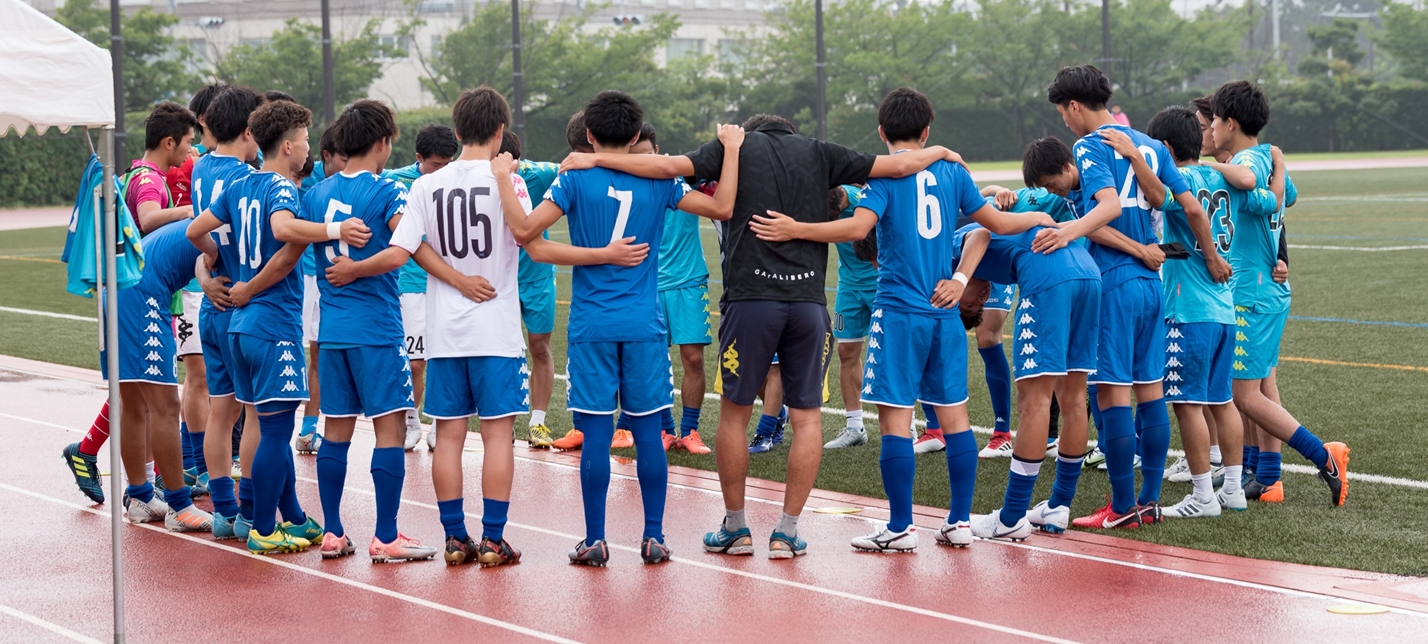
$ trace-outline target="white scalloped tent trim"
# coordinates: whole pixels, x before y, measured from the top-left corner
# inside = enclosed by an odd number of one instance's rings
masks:
[[[19,0],[0,0],[0,138],[9,135],[12,130],[22,138],[31,126],[41,135],[54,126],[64,133],[73,127],[97,128],[114,125],[114,93],[110,54]]]

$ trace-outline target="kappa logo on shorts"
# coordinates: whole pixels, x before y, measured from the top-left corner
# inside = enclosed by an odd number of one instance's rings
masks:
[[[883,310],[879,308],[879,309],[874,310],[872,314],[871,313],[871,318],[877,319],[881,319],[883,316]]]
[[[530,379],[526,378],[522,380],[521,388],[524,392],[529,390],[529,380]]]
[[[1018,323],[1023,325],[1028,324],[1035,322],[1035,319],[1028,313],[1023,313],[1022,317],[1018,319]]]
[[[155,310],[150,310],[144,317],[151,319],[161,319],[160,314]]]
[[[1237,317],[1236,322],[1237,326],[1242,327],[1247,327],[1250,325],[1244,317]]]
[[[1165,366],[1169,368],[1178,368],[1184,366],[1175,356],[1170,357]]]
[[[158,347],[162,346],[162,342],[158,338],[154,337],[150,337],[144,344],[144,346],[151,347]]]
[[[1024,341],[1034,339],[1038,337],[1037,335],[1028,328],[1023,328],[1020,333],[1018,339]]]
[[[162,358],[157,352],[151,351],[145,358],[146,361],[154,362],[158,362],[162,360]]]
[[[1166,395],[1171,396],[1178,396],[1182,395],[1182,391],[1176,386],[1171,386],[1165,393]]]
[[[863,389],[862,393],[871,395],[873,392],[871,384],[866,384]]]
[[[181,343],[186,342],[193,334],[192,330],[194,326],[188,320],[182,317],[179,317],[177,326],[178,330],[178,338]]]
[[[411,376],[408,376],[406,381],[403,386],[405,387],[409,387],[413,386],[413,380]]]
[[[1177,342],[1170,342],[1167,347],[1167,353],[1181,353],[1182,349]]]
[[[866,363],[869,365],[873,365],[878,364],[873,354],[869,354]]]
[[[1020,355],[1028,355],[1036,353],[1037,349],[1032,344],[1026,344],[1020,352]]]
[[[1237,331],[1236,336],[1236,342],[1247,342],[1248,340],[1247,336],[1242,332]]]
[[[143,372],[147,375],[160,376],[164,374],[157,366],[151,365]]]
[[[881,334],[883,331],[881,327],[879,322],[873,322],[870,327],[870,333],[876,333]]]
[[[280,391],[284,393],[294,392],[298,391],[298,387],[296,385],[293,381],[286,381]]]
[[[1178,328],[1172,327],[1168,332],[1166,337],[1173,339],[1183,339],[1183,335]]]
[[[296,345],[292,342],[286,341],[278,341],[275,346],[282,347],[292,347]]]
[[[523,360],[519,371],[520,375],[525,376],[529,376],[531,373],[526,363]]]
[[[1034,369],[1037,368],[1037,364],[1034,359],[1029,358],[1024,361],[1022,368],[1024,370]]]
[[[722,368],[736,378],[739,376],[739,369],[740,365],[739,358],[739,354],[736,348],[737,339],[731,341],[729,346],[722,355]]]
[[[1171,371],[1166,375],[1165,379],[1171,382],[1178,382],[1183,381],[1183,378],[1179,375],[1178,371]]]
[[[1234,355],[1243,357],[1248,355],[1247,351],[1245,351],[1243,347],[1237,346],[1234,351]]]
[[[159,326],[154,323],[150,323],[144,330],[148,333],[157,333],[161,330]]]
[[[1242,361],[1236,360],[1233,364],[1233,369],[1236,371],[1246,371],[1247,369]]]
[[[1023,298],[1019,306],[1019,309],[1023,309],[1034,308],[1035,306],[1030,300],[1029,298]],[[1010,291],[1010,289],[1007,290]]]
[[[285,350],[280,356],[279,360],[283,362],[292,362],[296,361],[291,351]]]
[[[148,307],[155,308],[159,306],[155,298],[148,297],[145,302]]]
[[[282,377],[295,377],[297,374],[293,368],[288,364],[279,375]]]
[[[868,368],[864,376],[866,380],[875,380],[875,375],[874,371],[872,368]]]
[[[876,350],[881,348],[877,338],[873,337],[875,338],[870,338],[868,346],[870,350]]]

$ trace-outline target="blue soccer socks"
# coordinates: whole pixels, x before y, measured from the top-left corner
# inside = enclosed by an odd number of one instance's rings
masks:
[[[254,518],[254,492],[253,481],[250,476],[244,476],[239,480],[238,491],[238,502],[241,516],[251,524]]]
[[[1029,461],[1013,455],[1011,460],[1009,480],[1002,507],[999,514],[1000,521],[1004,527],[1013,527],[1024,518],[1029,508],[1042,459]]]
[[[253,507],[253,528],[260,535],[272,535],[275,529],[278,504],[288,480],[290,459],[290,448],[288,442],[291,438],[294,422],[294,409],[258,416],[261,438],[251,466],[250,476],[253,481],[254,494]]]
[[[1117,406],[1104,409],[1101,412],[1105,425],[1100,434],[1103,440],[1102,450],[1106,456],[1106,463],[1112,490],[1112,509],[1118,514],[1124,514],[1134,507],[1136,499],[1134,462],[1135,442],[1134,420],[1132,408],[1128,406]]]
[[[1261,451],[1258,456],[1255,474],[1255,480],[1265,487],[1269,487],[1280,480],[1282,473],[1282,454],[1278,452]]]
[[[191,498],[191,492],[189,486],[181,486],[174,488],[165,490],[165,501],[171,510],[175,512],[179,512],[193,505]]]
[[[340,516],[340,507],[347,470],[348,452],[352,443],[323,440],[319,448],[316,459],[316,466],[320,499],[326,531],[340,537],[345,535]]]
[[[889,530],[893,532],[902,532],[912,523],[912,497],[916,463],[911,438],[884,434],[881,441],[880,467],[883,482],[890,508]]]
[[[503,539],[505,526],[508,519],[509,501],[500,501],[483,497],[483,513],[482,517],[483,537],[499,544]],[[464,521],[461,527],[462,539],[466,533]],[[445,515],[443,515],[443,522],[445,525]]]
[[[601,415],[573,412],[584,433],[584,444],[581,454],[581,487],[586,527],[586,545],[590,546],[605,538],[605,520],[607,496],[610,478],[609,446],[613,436],[613,419],[611,415]]]
[[[196,466],[194,454],[194,444],[187,425],[186,421],[180,421],[180,430],[182,461],[182,465],[185,470],[192,469]]]
[[[672,412],[672,407],[659,411],[660,426],[663,433],[669,434],[677,437],[680,435],[675,431],[676,427]]]
[[[446,538],[455,538],[463,541],[469,537],[465,523],[464,498],[457,498],[448,500],[439,500],[437,503],[440,521],[443,527]]]
[[[307,516],[300,503],[296,494],[296,478],[294,457],[290,446],[284,450],[287,473],[286,480],[278,501],[278,510],[284,521],[299,525],[306,522]]]
[[[1137,416],[1141,419],[1142,473],[1141,491],[1137,501],[1141,505],[1159,501],[1171,435],[1170,421],[1165,401],[1161,398],[1153,401],[1143,402],[1137,405]]]
[[[945,454],[949,475],[950,493],[948,523],[969,522],[976,479],[979,448],[971,430],[949,434],[944,434]]]
[[[926,420],[926,428],[930,431],[941,431],[941,427],[933,406],[926,403],[922,403],[923,408]]]
[[[127,486],[126,491],[127,496],[146,504],[151,502],[154,496],[154,488],[151,482],[147,481],[140,485],[131,485]]]
[[[685,437],[698,430],[702,408],[698,407],[683,407],[683,412],[680,424],[680,437]]]
[[[645,526],[642,538],[652,538],[663,543],[662,525],[668,489],[668,465],[659,427],[659,420],[654,414],[632,417],[632,432],[637,452],[636,467],[645,516]]]
[[[318,420],[319,416],[304,416],[301,430],[300,431],[300,436],[310,436],[316,433]]]
[[[398,537],[397,519],[405,473],[405,460],[403,446],[374,448],[371,463],[371,470],[376,500],[376,527],[374,535],[381,543],[391,543]]]
[[[1260,448],[1256,445],[1245,445],[1243,448],[1243,466],[1246,472],[1252,473],[1256,471]],[[1245,439],[1247,443],[1254,438],[1251,434],[1247,432]]]
[[[998,344],[991,347],[977,349],[985,365],[985,376],[995,418],[994,432],[1010,432],[1009,420],[1011,416],[1012,380],[1008,360],[1002,344]]]
[[[1325,468],[1328,462],[1329,455],[1321,440],[1301,425],[1297,429],[1288,442],[1290,446],[1319,468]]]
[[[765,414],[759,419],[756,431],[757,435],[769,436],[773,434],[778,422],[778,415],[772,416]]]
[[[1052,507],[1069,507],[1075,495],[1084,460],[1084,455],[1070,456],[1058,453],[1056,472],[1056,477],[1053,483],[1052,492],[1047,504]]]
[[[233,517],[239,513],[239,507],[235,492],[235,488],[231,478],[225,477],[211,481],[209,487],[210,495],[216,515],[221,514],[227,517]]]

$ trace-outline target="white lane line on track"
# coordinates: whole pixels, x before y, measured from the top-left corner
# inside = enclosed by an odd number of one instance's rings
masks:
[[[92,323],[97,323],[97,318],[58,313],[0,306],[0,312],[5,312],[47,317],[79,321],[84,321]]]
[[[81,634],[40,618],[2,604],[0,604],[0,613],[6,614],[67,638],[71,640],[88,644],[103,644],[98,640]]]
[[[392,598],[546,641],[577,644],[577,641],[456,608],[399,592],[311,569],[276,558],[255,555],[189,534],[171,532],[162,527],[146,524],[130,525],[141,528],[226,552],[254,559],[297,572]],[[108,518],[110,513],[0,482],[0,488],[9,491]]]

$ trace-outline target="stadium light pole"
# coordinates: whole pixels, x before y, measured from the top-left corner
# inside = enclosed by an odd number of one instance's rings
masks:
[[[1101,5],[1102,41],[1102,71],[1111,79],[1111,75],[1109,65],[1111,61],[1111,44],[1109,19],[1110,9],[1110,0],[1102,0]]]
[[[321,5],[322,50],[323,62],[323,112],[325,125],[332,123],[335,118],[335,68],[332,52],[332,42],[330,22],[330,11],[329,0],[322,0]]]
[[[521,52],[522,54],[520,27],[520,5],[519,0],[512,0],[512,48],[513,84],[512,97],[513,127],[516,134],[521,140],[524,147],[525,137],[525,122],[523,112],[523,78]]]
[[[823,0],[815,0],[816,64],[816,97],[815,108],[816,124],[815,139],[827,140],[826,107],[826,63],[824,37],[823,12]]]
[[[115,107],[115,123],[113,133],[116,155],[112,158],[120,172],[128,165],[125,142],[124,108],[125,104],[122,69],[123,47],[120,0],[110,0],[111,20],[110,50],[113,76]]]

